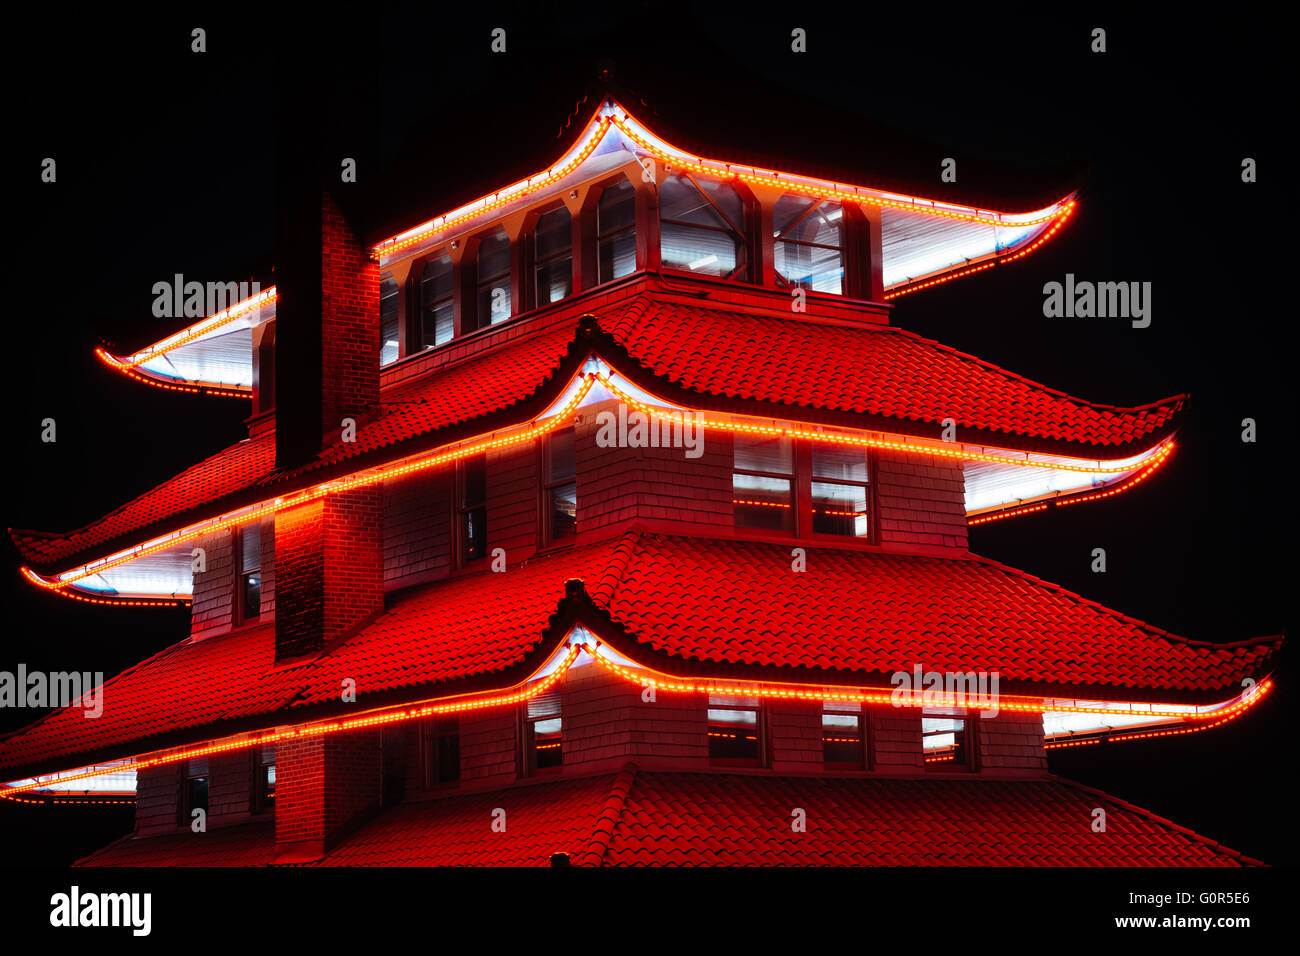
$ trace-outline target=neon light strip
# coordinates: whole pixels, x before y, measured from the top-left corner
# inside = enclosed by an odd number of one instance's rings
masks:
[[[1167,460],[1174,447],[1172,441],[1154,455],[1144,467],[1135,474],[1104,491],[1085,494],[1074,492],[1067,492],[1052,500],[1053,504],[1058,507],[1106,498],[1123,492],[1145,480]],[[987,513],[978,517],[968,517],[968,526],[975,526],[1010,517],[1047,510],[1048,503],[1010,509],[996,513]]]
[[[989,260],[982,264],[951,273],[941,274],[934,278],[907,284],[885,294],[884,299],[888,301],[910,293],[934,286],[1000,265],[1006,265],[1027,255],[1047,241],[1062,227],[1073,211],[1077,202],[1072,200],[1062,208],[1059,219],[1044,233],[1023,250],[1008,254],[1011,250],[1001,253],[994,253]]]
[[[139,372],[135,367],[124,364],[101,347],[97,347],[94,354],[105,364],[135,380],[159,389],[182,392],[209,394],[224,397],[250,398],[252,394],[252,387],[232,386],[203,383],[182,383],[180,379],[173,383],[162,377]]]
[[[968,696],[927,689],[905,691],[901,688],[880,691],[861,688],[837,688],[767,682],[723,683],[710,678],[699,681],[683,680],[642,665],[624,666],[603,653],[599,642],[585,646],[599,664],[629,682],[670,692],[736,697],[765,697],[771,699],[870,704],[926,708],[956,707],[974,710],[986,709],[971,703]],[[1165,704],[1137,705],[1123,703],[1068,706],[1055,699],[997,696],[997,710],[1021,713],[1094,713],[1115,716],[1123,712],[1119,708],[1137,706],[1150,709],[1127,712],[1149,717],[1165,717],[1187,721],[1209,720],[1237,714],[1252,706],[1268,692],[1272,682],[1265,680],[1248,693],[1224,703],[1189,712],[1184,705]]]
[[[597,382],[610,394],[662,422],[681,424],[686,412],[666,413],[613,384],[611,373],[595,372],[579,373],[577,390],[555,415],[532,421],[505,437],[480,437],[461,444],[442,446],[424,455],[403,458],[309,488],[288,497],[253,505],[171,533],[52,578],[43,576],[24,566],[19,570],[29,581],[44,589],[64,594],[76,582],[149,555],[164,551],[209,534],[339,493],[431,468],[485,451],[529,441],[555,429],[578,406]],[[705,418],[693,412],[692,424],[737,433],[791,437],[826,443],[930,455],[964,461],[975,461],[1103,475],[1133,470],[1132,462],[1117,466],[1075,465],[979,452],[960,446],[939,445],[809,430],[797,425],[781,426],[747,422],[741,415],[727,421]],[[1152,455],[1167,456],[1175,446],[1169,442]],[[174,598],[176,602],[187,603],[189,598]],[[95,601],[111,602],[97,597]]]
[[[275,286],[214,315],[196,325],[130,356],[125,358],[114,356],[101,349],[96,350],[105,363],[120,370],[133,368],[204,336],[254,310],[277,299],[277,291]]]
[[[60,783],[86,779],[131,768],[139,769],[176,763],[196,757],[242,750],[287,739],[297,739],[390,724],[396,722],[520,703],[547,692],[573,666],[580,651],[586,651],[597,663],[630,683],[671,692],[844,703],[895,704],[894,693],[847,687],[814,688],[763,682],[723,683],[708,679],[683,681],[639,664],[625,668],[603,650],[600,641],[571,634],[564,655],[554,669],[528,686],[537,674],[544,673],[548,664],[524,681],[504,690],[432,699],[412,705],[368,711],[353,718],[318,721],[173,750],[157,751],[126,758],[114,764],[77,769],[57,776]],[[1167,715],[1185,721],[1217,719],[1199,730],[1221,725],[1253,706],[1269,692],[1273,680],[1265,679],[1249,693],[1199,713],[1172,712]],[[1069,707],[1035,698],[998,698],[999,710],[1039,713],[1067,711],[1114,714],[1121,703],[1108,707]],[[909,707],[966,706],[954,696],[923,691],[913,691]],[[0,789],[0,799],[48,785],[48,781],[13,784]],[[1163,735],[1156,731],[1111,738],[1120,739]],[[1154,709],[1143,713],[1162,717],[1166,715]]]
[[[427,455],[403,459],[386,466],[379,466],[311,487],[288,497],[258,504],[199,523],[51,579],[36,573],[26,566],[19,570],[28,580],[45,589],[60,592],[76,582],[146,556],[170,549],[203,536],[337,494],[418,472],[492,449],[528,441],[554,430],[577,407],[596,381],[595,376],[587,372],[573,397],[553,416],[531,423],[510,437],[473,440],[468,444],[442,446]]]
[[[690,421],[695,427],[712,428],[733,432],[810,440],[827,443],[933,455],[957,460],[993,463],[1090,474],[1120,474],[1134,470],[1131,463],[1117,466],[1077,465],[977,452],[962,446],[952,447],[953,443],[922,444],[917,441],[897,441],[807,429],[799,425],[783,426],[760,424],[744,424],[746,418],[734,415],[731,420],[706,419],[702,413],[694,412]],[[613,384],[609,377],[601,375],[601,385],[625,403],[662,422],[683,425],[683,413],[667,414],[637,399]],[[1162,450],[1166,455],[1174,447],[1171,441]]]
[[[778,186],[794,193],[953,219],[990,226],[1021,227],[1037,225],[1068,215],[1075,201],[1061,201],[1045,211],[1022,214],[998,213],[931,201],[864,187],[842,185],[827,181],[694,157],[658,138],[617,104],[603,105],[597,118],[590,123],[574,147],[551,168],[388,239],[371,248],[374,256],[385,257],[422,243],[493,210],[551,186],[580,166],[595,150],[611,126],[617,128],[628,140],[665,163],[673,163],[709,175],[738,178],[747,182]]]
[[[530,687],[527,680],[505,691],[437,698],[411,706],[375,709],[351,718],[310,722],[251,736],[227,739],[203,745],[173,750],[156,751],[143,755],[130,757],[109,767],[98,766],[59,776],[59,782],[87,779],[128,768],[140,769],[177,763],[197,757],[243,750],[288,739],[300,739],[381,726],[397,722],[521,703],[546,692],[569,670],[582,648],[575,645],[570,647],[556,669]],[[0,788],[0,798],[7,798],[48,785],[49,781],[26,783]]]

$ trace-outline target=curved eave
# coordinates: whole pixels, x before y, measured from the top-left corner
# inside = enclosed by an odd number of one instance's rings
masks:
[[[886,190],[698,156],[672,145],[647,128],[617,102],[605,100],[567,151],[546,169],[375,244],[371,253],[384,267],[429,250],[436,245],[528,203],[537,202],[580,181],[608,171],[619,160],[653,160],[671,168],[723,179],[736,179],[752,186],[874,209],[880,211],[886,300],[1025,256],[1050,239],[1068,219],[1078,202],[1074,192],[1041,209],[1013,213],[927,199]]]
[[[88,756],[74,753],[39,768],[13,768],[19,775],[0,785],[0,798],[15,799],[27,794],[145,767],[175,764],[198,755],[247,749],[271,743],[517,704],[546,692],[583,658],[640,689],[652,685],[658,694],[691,696],[724,695],[813,702],[858,703],[865,707],[916,708],[962,706],[980,709],[991,704],[925,690],[903,693],[879,683],[854,683],[840,674],[812,673],[795,682],[777,677],[732,676],[723,668],[668,661],[649,648],[608,629],[600,620],[605,615],[584,613],[591,601],[577,581],[548,627],[548,636],[522,662],[473,682],[473,690],[445,687],[400,687],[395,693],[377,694],[363,712],[331,703],[326,716],[313,715],[288,724],[265,714],[222,729],[209,725],[188,728],[162,748],[141,752],[133,748],[148,744],[148,737],[123,742],[116,755],[102,751],[80,766],[71,762]],[[1272,690],[1270,678],[1242,692],[1207,705],[1064,699],[1056,696],[1002,695],[996,700],[997,711],[1041,716],[1047,721],[1057,714],[1100,724],[1098,731],[1073,735],[1073,739],[1128,739],[1199,731],[1223,725],[1253,707]],[[1108,725],[1120,720],[1137,729],[1114,734]],[[20,736],[39,722],[10,736]]]
[[[193,546],[198,539],[340,491],[453,462],[487,448],[528,441],[557,427],[574,408],[613,398],[665,424],[687,412],[706,435],[713,430],[752,434],[773,433],[860,448],[932,456],[988,469],[999,474],[1024,472],[1028,482],[1056,481],[1057,502],[1091,500],[1116,494],[1142,480],[1166,460],[1173,447],[1172,441],[1161,442],[1132,458],[1111,460],[1033,453],[968,442],[949,442],[890,432],[847,428],[830,430],[779,415],[769,408],[766,415],[712,414],[690,403],[662,397],[599,356],[579,349],[570,355],[580,360],[568,377],[555,376],[524,404],[539,410],[528,420],[492,418],[501,425],[448,442],[441,433],[433,433],[440,443],[361,467],[388,449],[380,448],[368,459],[346,461],[315,483],[256,499],[189,524],[173,523],[171,530],[57,574],[41,574],[27,566],[20,569],[26,580],[52,593],[94,603],[171,606],[191,601]],[[975,524],[994,511],[1020,515],[1041,506],[1028,505],[1018,493],[981,510]],[[1075,482],[1080,487],[1060,486],[1060,482]]]
[[[252,396],[252,330],[275,317],[277,290],[273,286],[225,310],[218,312],[131,355],[116,355],[101,347],[95,350],[96,357],[105,365],[137,381],[167,390],[229,397],[248,398]]]

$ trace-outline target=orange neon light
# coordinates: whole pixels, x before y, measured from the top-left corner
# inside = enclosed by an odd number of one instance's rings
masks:
[[[141,546],[117,558],[94,566],[84,566],[78,574],[65,578],[51,579],[37,574],[25,566],[19,570],[30,581],[45,589],[60,593],[80,580],[207,535],[269,515],[319,500],[329,495],[341,493],[421,471],[478,454],[488,450],[528,441],[552,431],[573,412],[595,383],[595,376],[589,373],[582,377],[582,383],[573,397],[554,415],[534,422],[515,435],[504,438],[478,440],[466,445],[442,446],[429,456],[362,472],[320,484],[288,497],[261,504],[249,510],[228,514],[182,530],[149,546]]]
[[[94,354],[106,365],[134,380],[157,388],[170,391],[231,397],[250,398],[252,394],[251,388],[236,387],[191,383],[169,382],[164,379],[140,373],[133,365],[125,364],[101,347],[97,347]]]
[[[722,684],[711,680],[694,681],[680,680],[645,667],[638,672],[615,662],[601,652],[600,645],[570,643],[555,669],[530,687],[526,681],[504,690],[434,699],[408,706],[376,709],[351,718],[314,721],[243,737],[130,757],[112,765],[59,777],[59,782],[87,779],[132,768],[139,769],[175,763],[200,756],[237,751],[280,741],[381,726],[396,722],[521,703],[546,692],[568,672],[580,651],[586,651],[601,666],[632,684],[672,692],[830,702],[893,704],[892,693],[861,688],[814,688],[773,683]],[[1166,735],[1220,726],[1256,704],[1272,689],[1271,678],[1256,685],[1253,693],[1209,714],[1197,714],[1142,711],[1143,716],[1172,716],[1186,721],[1207,720],[1207,724],[1189,729],[1130,733],[1110,738],[1114,740]],[[1113,709],[1063,706],[1056,702],[1049,708],[1043,699],[998,697],[999,710],[1045,713],[1077,712],[1115,714]],[[923,699],[924,692],[913,692],[915,700],[903,706],[930,707],[961,705],[950,695],[938,695],[941,701]],[[44,783],[34,782],[0,790],[3,798],[40,788]]]
[[[569,670],[581,649],[581,645],[572,645],[553,671],[530,687],[524,682],[507,691],[435,699],[412,706],[378,709],[350,718],[309,722],[247,737],[224,740],[202,745],[130,757],[113,765],[59,777],[60,783],[91,778],[130,769],[140,769],[177,763],[197,757],[243,750],[288,739],[299,739],[386,725],[403,721],[521,703],[546,692]],[[39,789],[51,781],[35,782],[0,789],[0,798],[12,799],[14,795]]]
[[[247,313],[276,301],[277,289],[273,286],[252,297],[209,317],[193,327],[187,334],[162,346],[151,346],[126,359],[113,356],[100,348],[96,350],[100,355],[101,360],[113,367],[122,370],[135,367],[191,342],[233,321]]]
[[[1056,499],[1052,499],[1051,504],[1057,507],[1107,498],[1123,492],[1145,480],[1165,462],[1173,451],[1174,444],[1170,442],[1144,463],[1136,473],[1104,490],[1085,494],[1075,493],[1067,493]],[[968,526],[975,526],[1006,518],[1047,510],[1048,502],[968,518]]]
[[[24,567],[20,571],[32,584],[61,594],[78,581],[144,557],[231,527],[340,493],[414,473],[494,449],[530,441],[555,429],[579,405],[597,381],[619,399],[660,422],[683,425],[685,412],[666,413],[656,407],[643,403],[613,383],[611,375],[588,372],[580,376],[581,383],[575,395],[555,415],[526,424],[519,432],[504,437],[471,439],[468,444],[442,446],[425,456],[415,459],[402,459],[308,488],[292,495],[182,529],[149,545],[143,545],[99,564],[83,566],[76,575],[51,579]],[[825,443],[929,455],[963,461],[975,461],[1094,474],[1114,474],[1132,467],[1087,466],[1035,461],[1030,459],[848,434],[816,431],[797,425],[782,426],[717,420],[692,412],[694,425],[736,433],[789,437]],[[1154,467],[1172,452],[1175,443],[1169,442],[1148,461]],[[744,502],[788,508],[788,503]],[[178,603],[188,603],[188,598],[176,598]],[[1108,495],[1102,492],[1082,500]],[[1117,493],[1130,483],[1109,492]]]
[[[1002,255],[982,264],[956,272],[943,275],[927,280],[904,286],[884,295],[884,299],[888,301],[910,293],[934,286],[1000,265],[1006,265],[1027,255],[1047,241],[1063,226],[1076,205],[1075,201],[1070,201],[1058,212],[1059,219],[1046,232],[1024,249],[1010,255]]]
[[[726,421],[706,418],[702,413],[692,411],[691,423],[697,428],[706,428],[745,434],[753,434],[809,440],[819,442],[931,455],[957,460],[1031,467],[1088,474],[1117,474],[1132,470],[1133,465],[1117,466],[1073,465],[971,451],[845,434],[811,430],[798,425],[783,426],[746,423],[734,420]],[[640,401],[614,384],[609,376],[597,374],[600,383],[623,402],[655,419],[685,427],[684,411],[668,413]],[[1159,454],[1167,454],[1172,451],[1173,443],[1169,442]]]
[[[647,667],[636,670],[619,664],[602,653],[598,644],[586,649],[600,665],[629,682],[670,692],[738,697],[757,697],[815,702],[841,702],[929,708],[944,707],[962,707],[973,710],[985,709],[978,703],[972,703],[967,695],[947,693],[932,689],[915,689],[905,692],[900,687],[891,690],[860,688],[829,688],[771,682],[720,684],[711,679],[696,681],[679,679]],[[1252,706],[1266,694],[1273,684],[1270,679],[1256,685],[1255,692],[1220,709],[1200,714],[1172,709],[1175,705],[1152,704],[1150,709],[1132,713],[1123,713],[1108,707],[1066,704],[1053,698],[1050,704],[1043,698],[1000,695],[996,699],[999,711],[1041,714],[1052,713],[1082,713],[1121,716],[1164,717],[1192,721],[1214,720],[1237,714]]]
[[[939,207],[928,201],[912,197],[891,198],[862,192],[868,187],[848,186],[786,174],[686,156],[674,147],[666,149],[632,129],[630,114],[620,108],[620,113],[599,116],[587,140],[570,160],[463,206],[462,214],[437,217],[409,231],[387,239],[372,248],[372,254],[378,257],[389,256],[426,241],[505,205],[527,197],[551,186],[580,166],[597,147],[612,125],[639,148],[669,166],[679,167],[708,176],[734,178],[745,182],[779,187],[788,192],[823,199],[874,206],[986,225],[1017,228],[1036,225],[1056,219],[1054,227],[1024,251],[1006,260],[1026,254],[1052,234],[1074,207],[1074,199],[1055,211],[1037,217],[1007,222],[992,211],[983,214]],[[936,283],[932,281],[902,291],[911,291]],[[965,274],[988,266],[983,266],[960,273]]]

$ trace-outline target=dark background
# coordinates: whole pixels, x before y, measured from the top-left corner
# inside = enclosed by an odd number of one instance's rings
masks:
[[[10,85],[13,198],[7,402],[11,417],[5,526],[64,531],[92,520],[245,435],[246,402],[163,393],[106,370],[91,354],[101,340],[131,352],[184,324],[151,317],[155,281],[273,279],[276,129],[303,129],[276,95],[289,87],[317,89],[326,120],[312,128],[329,150],[359,159],[358,203],[379,238],[549,164],[567,147],[600,98],[602,70],[633,112],[671,141],[703,153],[1014,210],[1036,208],[1078,187],[1082,203],[1063,233],[1025,260],[897,300],[895,323],[1090,401],[1133,406],[1188,391],[1193,401],[1174,456],[1151,480],[1114,499],[972,529],[971,548],[1188,638],[1224,642],[1282,632],[1291,605],[1293,510],[1287,452],[1293,431],[1288,245],[1276,236],[1292,205],[1274,129],[1282,122],[1283,32],[1238,5],[1203,23],[1092,9],[1087,16],[1018,17],[998,6],[956,17],[916,6],[912,19],[889,20],[869,5],[767,16],[623,2],[590,8],[464,16],[439,5],[381,11],[377,5],[318,14],[331,28],[233,8],[46,21],[9,37],[22,77]],[[1051,767],[1272,864],[1296,861],[1290,794],[1294,688],[1283,670],[1275,693],[1243,719],[1207,734],[1054,752]],[[185,636],[189,611],[91,607],[44,594],[19,580],[17,552],[7,549],[0,669],[119,671]],[[130,810],[0,805],[0,826],[10,863],[63,866],[130,828]],[[1153,282],[1153,325],[1141,331],[1118,319],[1044,319],[1042,285],[1070,272],[1080,279]],[[1107,28],[1109,53],[1088,52],[1092,27]],[[25,725],[36,714],[0,712],[0,731]],[[1242,157],[1258,159],[1259,183],[1240,182]],[[189,52],[193,26],[208,29],[208,53]],[[43,157],[58,160],[58,184],[39,183]],[[957,158],[958,183],[939,183],[942,158]],[[808,30],[808,53],[789,52],[793,26]],[[507,54],[489,53],[490,30],[507,29]],[[1240,442],[1242,418],[1258,420],[1259,443]],[[57,419],[58,443],[40,443],[40,420]],[[1092,548],[1107,549],[1108,573],[1089,572]]]

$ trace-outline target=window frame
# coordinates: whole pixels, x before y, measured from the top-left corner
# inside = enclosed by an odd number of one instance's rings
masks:
[[[419,725],[419,748],[421,789],[425,792],[453,789],[459,786],[462,776],[461,724],[458,715],[424,718]],[[455,740],[456,772],[453,778],[443,779],[441,775],[441,741]],[[439,729],[435,726],[440,723],[445,725]],[[446,729],[448,724],[453,729]]]
[[[245,569],[243,559],[243,548],[247,527],[240,526],[233,529],[232,540],[232,560],[234,567],[232,609],[232,628],[255,623],[261,620],[262,558],[261,525],[259,521],[258,526],[258,567]],[[248,598],[245,578],[251,573],[258,574],[258,606],[255,613],[250,613],[247,606]]]
[[[638,192],[635,184],[625,176],[621,175],[598,186],[599,191],[594,201],[593,218],[591,225],[595,257],[593,271],[595,280],[592,287],[617,281],[635,273],[640,266],[639,257],[640,213]],[[624,182],[631,191],[632,220],[629,224],[606,232],[601,229],[601,201],[610,190],[623,187]],[[633,263],[630,271],[621,276],[603,276],[601,266],[601,251],[604,244],[612,241],[623,233],[630,233],[633,239]]]
[[[453,255],[451,246],[443,246],[420,259],[418,274],[414,275],[416,307],[411,325],[411,333],[407,338],[407,347],[405,355],[419,354],[451,343],[457,336],[457,301],[456,290],[459,279],[460,266]],[[430,264],[445,258],[450,266],[450,288],[445,297],[428,304],[424,299],[425,271]],[[451,307],[452,328],[450,337],[443,343],[436,343],[436,320],[434,324],[434,342],[426,342],[425,335],[426,314],[445,306]],[[412,349],[409,344],[418,342],[418,347]]]
[[[678,172],[669,169],[665,176],[677,176],[686,179],[722,220],[727,223],[727,227],[703,225],[664,217],[662,202],[658,204],[659,224],[660,261],[663,262],[663,224],[685,229],[693,229],[737,237],[740,241],[738,249],[743,250],[743,263],[737,256],[738,264],[728,275],[713,275],[663,263],[663,270],[678,274],[700,276],[720,281],[753,285],[756,259],[751,225],[755,218],[753,202],[739,186],[739,180],[734,177],[730,179],[716,179],[718,183],[731,189],[740,201],[742,209],[742,222],[737,224],[701,185],[695,175],[686,171]]]
[[[800,287],[784,276],[776,266],[779,246],[784,243],[812,248],[838,251],[840,259],[841,285],[839,292],[828,292],[806,288],[806,292],[847,297],[850,291],[849,270],[847,259],[847,248],[849,235],[846,203],[838,202],[841,208],[841,217],[838,225],[839,245],[835,246],[803,240],[782,238],[800,224],[819,207],[825,203],[837,201],[824,198],[814,200],[801,214],[797,216],[779,233],[775,231],[775,222],[773,221],[772,259],[772,269],[777,288],[788,290]],[[783,193],[772,202],[773,220],[780,201],[787,196],[812,199],[797,193]]]
[[[564,429],[557,429],[542,436],[538,441],[539,512],[539,525],[541,548],[546,549],[569,546],[578,536],[577,492],[578,488],[577,449],[577,434],[576,425],[565,426],[572,432],[574,439],[574,465],[572,477],[556,479],[550,478],[550,454],[555,435]],[[554,510],[551,504],[552,491],[570,484],[574,485],[575,504],[574,527],[573,533],[557,537],[554,532],[553,524]]]
[[[456,568],[463,568],[475,565],[487,559],[490,552],[489,547],[487,527],[487,516],[489,496],[487,488],[487,452],[483,452],[456,461],[453,470],[452,520],[453,540],[453,559]],[[470,557],[467,552],[465,536],[463,532],[465,518],[472,512],[479,510],[483,512],[483,554],[477,557]],[[465,479],[466,464],[469,460],[482,458],[484,477],[483,497],[481,503],[466,505],[466,495],[467,483]]]
[[[871,732],[868,707],[864,704],[857,704],[857,710],[848,709],[855,705],[824,700],[819,716],[823,748],[823,769],[830,771],[866,771],[872,769]],[[857,759],[853,761],[835,761],[826,759],[826,727],[823,719],[828,716],[857,716],[859,740],[856,747]]]
[[[515,302],[515,246],[518,240],[512,241],[504,223],[499,222],[473,237],[472,255],[474,302],[474,329],[465,331],[479,331],[500,325],[521,314],[523,304]],[[505,270],[485,279],[480,268],[481,257],[485,241],[504,237],[506,245]],[[504,280],[505,287],[510,298],[509,313],[497,322],[493,322],[490,301],[486,311],[481,307],[484,289],[498,286]]]
[[[192,800],[192,782],[198,780],[204,780],[204,799],[202,808],[206,816],[209,811],[212,784],[210,763],[204,757],[204,769],[200,772],[193,772],[192,763],[195,758],[181,763],[178,771],[179,787],[177,802],[177,825],[188,828],[193,822],[192,810],[201,808]]]
[[[381,369],[386,368],[400,360],[403,356],[402,315],[402,305],[403,301],[402,286],[389,270],[380,275],[379,285],[380,289],[379,299],[380,333],[379,354],[380,358],[379,363]],[[383,353],[386,345],[384,333],[384,303],[387,298],[395,299],[395,314],[393,318],[396,341],[396,355],[388,362],[383,362]],[[385,283],[392,283],[393,291],[390,296],[385,296],[383,291]]]
[[[537,218],[529,232],[527,247],[529,255],[527,269],[530,279],[527,285],[528,293],[531,297],[529,308],[541,308],[562,302],[572,297],[576,292],[574,277],[574,265],[577,254],[574,242],[574,214],[561,200],[537,209]],[[545,216],[564,211],[568,216],[568,238],[566,251],[552,254],[544,257],[538,254],[537,233],[542,220]],[[566,259],[569,264],[569,292],[558,300],[543,302],[539,287],[540,271],[544,266],[552,265]]]
[[[921,729],[922,755],[925,772],[974,772],[977,768],[975,726],[972,719],[977,712],[971,709],[947,707],[945,708],[922,708],[921,713]],[[942,760],[929,758],[924,745],[926,736],[957,732],[949,730],[931,731],[928,735],[924,728],[924,720],[928,717],[932,719],[962,719],[960,749],[962,759]]]
[[[257,815],[275,810],[275,789],[273,783],[268,787],[268,771],[274,772],[276,765],[275,744],[265,744],[252,748],[250,756],[250,814]],[[269,751],[271,760],[266,759]]]
[[[542,697],[555,699],[557,712],[534,716],[529,715],[530,700],[523,701],[518,708],[519,719],[518,723],[521,748],[521,776],[527,777],[546,776],[562,773],[565,768],[563,743],[564,739],[564,717],[563,698],[558,690],[554,690]],[[536,733],[536,723],[558,719],[561,724],[557,743],[560,753],[559,762],[552,766],[540,767],[537,760],[538,748]]]
[[[715,698],[719,701],[744,700],[749,698],[709,694],[705,703],[705,720],[707,756],[710,767],[762,769],[771,768],[769,749],[770,740],[769,727],[769,706],[766,698],[752,698],[758,702],[754,705],[726,703],[715,703]],[[756,757],[718,757],[713,754],[711,741],[713,725],[708,715],[710,710],[752,711],[755,715]]]
[[[733,535],[744,537],[795,539],[873,545],[879,544],[879,526],[877,500],[877,455],[872,449],[863,449],[868,479],[864,482],[814,477],[812,466],[812,448],[815,443],[812,439],[792,438],[792,472],[788,475],[772,472],[735,468],[735,440],[737,436],[733,434],[732,465],[733,486],[732,497]],[[734,477],[736,473],[791,481],[791,504],[792,517],[790,530],[748,527],[735,522],[735,508]],[[867,531],[866,535],[854,536],[815,531],[812,485],[814,481],[865,488]]]

